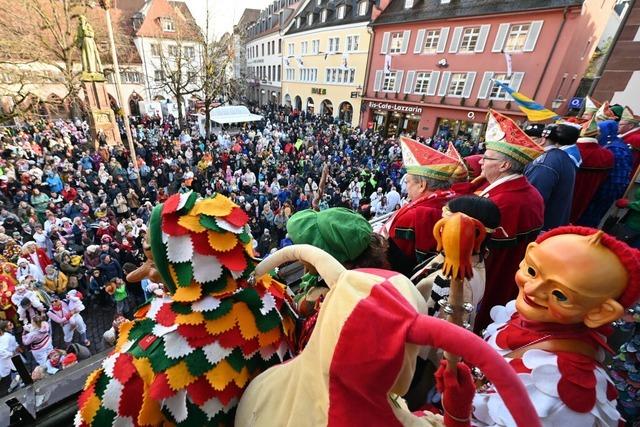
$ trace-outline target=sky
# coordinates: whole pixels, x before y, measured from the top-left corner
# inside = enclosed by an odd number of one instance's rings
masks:
[[[269,5],[273,0],[185,0],[185,1],[199,25],[204,29],[206,24],[207,4],[208,6],[212,21],[209,27],[213,27],[213,33],[217,39],[226,32],[232,31],[234,25],[241,18],[243,11],[247,8],[251,8],[262,9]]]

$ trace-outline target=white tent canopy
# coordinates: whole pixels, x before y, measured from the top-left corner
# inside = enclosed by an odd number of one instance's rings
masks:
[[[263,116],[251,113],[246,106],[221,106],[211,110],[211,121],[221,124],[234,123],[240,123],[258,121],[263,119]]]

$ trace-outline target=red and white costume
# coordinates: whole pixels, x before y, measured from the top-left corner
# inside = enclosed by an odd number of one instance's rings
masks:
[[[560,325],[527,321],[518,315],[515,308],[515,301],[511,301],[505,306],[495,306],[491,311],[491,316],[494,322],[488,326],[484,338],[501,355],[506,356],[513,351],[535,342],[540,342],[546,339],[572,339],[586,342],[597,348],[597,360],[578,353],[560,352],[555,353],[539,349],[529,349],[519,358],[506,358],[524,384],[531,400],[544,426],[617,426],[621,416],[616,408],[617,391],[601,364],[605,354],[601,345],[606,342],[605,337],[583,325]],[[477,393],[473,402],[473,425],[484,426],[515,426],[515,423],[498,394],[491,387],[486,391]]]

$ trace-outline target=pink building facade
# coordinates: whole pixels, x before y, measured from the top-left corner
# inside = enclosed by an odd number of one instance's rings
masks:
[[[484,124],[488,110],[492,108],[521,122],[526,119],[510,96],[494,84],[495,80],[501,81],[549,108],[555,107],[557,112],[564,113],[586,69],[616,0],[496,1],[471,0],[450,2],[439,0],[383,0],[379,11],[374,11],[372,48],[370,52],[361,124],[390,137],[401,135],[460,137],[478,140],[484,133]]]

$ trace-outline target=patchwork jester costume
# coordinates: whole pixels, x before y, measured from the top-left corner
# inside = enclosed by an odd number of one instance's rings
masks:
[[[90,375],[80,396],[76,425],[110,426],[115,425],[232,425],[237,402],[249,380],[268,367],[281,362],[289,351],[289,337],[293,332],[295,314],[283,285],[266,276],[254,280],[250,277],[254,267],[251,237],[246,214],[227,198],[219,194],[207,199],[200,199],[195,192],[172,195],[165,203],[155,207],[150,218],[148,241],[144,249],[149,259],[141,269],[152,279],[162,280],[169,291],[168,297],[156,298],[137,311],[135,320],[121,325],[115,351],[105,360],[101,368]]]

